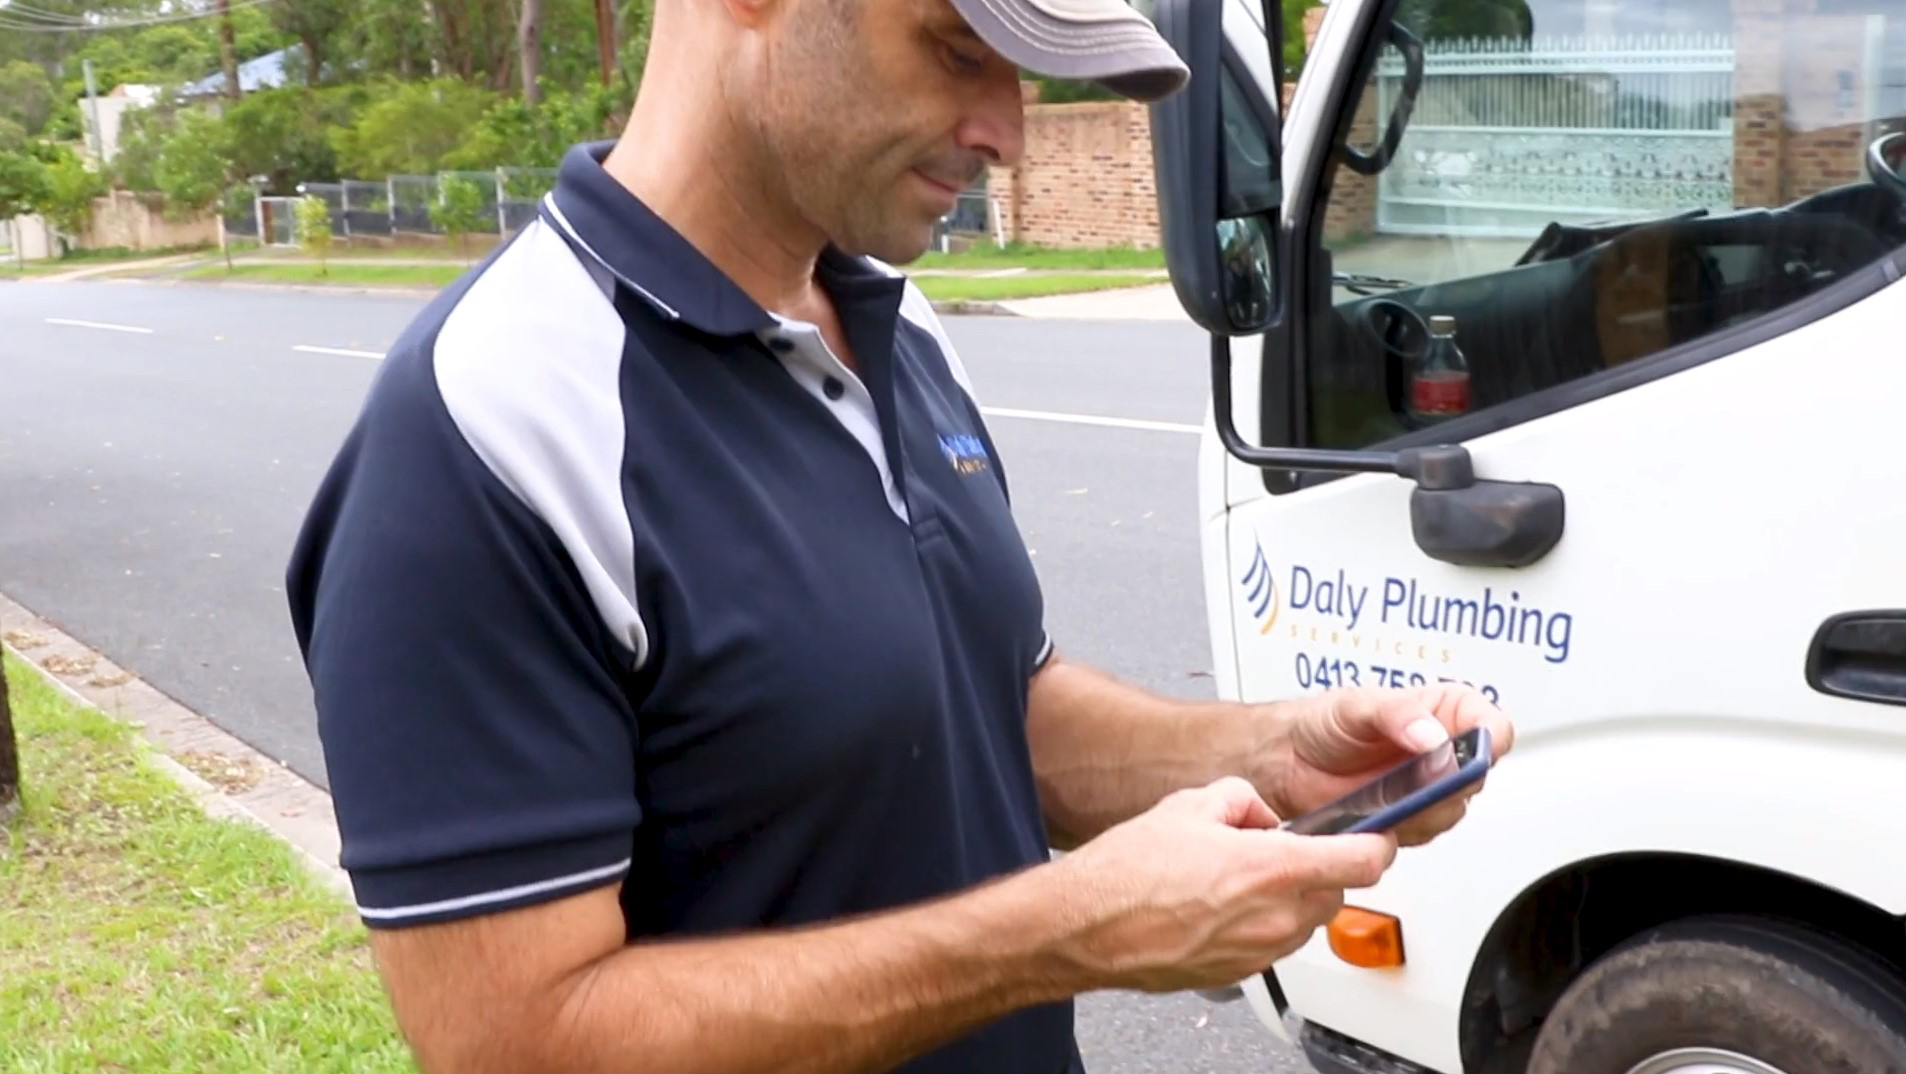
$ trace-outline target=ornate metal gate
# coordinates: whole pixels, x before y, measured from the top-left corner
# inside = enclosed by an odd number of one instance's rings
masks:
[[[1380,233],[1528,237],[1553,220],[1592,221],[1706,207],[1717,211],[1733,208],[1734,53],[1726,35],[1669,36],[1601,38],[1440,40],[1427,45],[1424,82],[1396,159],[1378,183],[1377,227]],[[1378,117],[1387,117],[1403,81],[1403,60],[1391,49],[1378,66]]]

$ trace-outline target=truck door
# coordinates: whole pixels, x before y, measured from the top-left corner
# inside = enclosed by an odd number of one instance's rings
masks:
[[[1337,110],[1316,120],[1355,151],[1381,143],[1409,81],[1417,83],[1403,135],[1381,170],[1338,152],[1306,188],[1300,175],[1286,211],[1293,263],[1309,285],[1296,297],[1288,360],[1265,362],[1254,401],[1264,442],[1303,449],[1356,450],[1463,444],[1478,475],[1555,486],[1566,500],[1566,531],[1554,548],[1529,565],[1444,562],[1414,539],[1411,483],[1389,476],[1248,469],[1230,474],[1233,610],[1245,693],[1262,697],[1340,686],[1472,682],[1538,732],[1581,718],[1771,713],[1866,718],[1800,674],[1823,622],[1859,608],[1906,604],[1906,558],[1875,532],[1906,534],[1906,501],[1878,490],[1906,487],[1906,458],[1882,434],[1906,393],[1906,367],[1895,345],[1902,293],[1893,286],[1906,259],[1906,186],[1873,173],[1871,147],[1906,127],[1906,18],[1890,0],[1501,0],[1412,0],[1366,6],[1361,46],[1311,101]],[[1388,13],[1422,49],[1415,77],[1385,26]]]
[[[1898,763],[1905,674],[1906,562],[1906,460],[1893,425],[1906,392],[1899,328],[1906,306],[1906,185],[1898,176],[1906,126],[1906,15],[1895,0],[1377,0],[1333,4],[1285,131],[1278,317],[1253,362],[1233,339],[1217,420],[1290,464],[1223,456],[1224,536],[1208,542],[1219,652],[1235,646],[1237,695],[1262,700],[1334,688],[1472,683],[1517,718],[1518,751],[1446,846],[1407,858],[1362,905],[1439,923],[1407,932],[1408,970],[1380,978],[1335,959],[1321,939],[1276,970],[1293,1006],[1345,1035],[1443,1071],[1461,1069],[1455,1025],[1479,945],[1505,904],[1547,869],[1600,853],[1668,849],[1763,865],[1885,901],[1906,902],[1899,876],[1839,841],[1773,840],[1739,818],[1765,814],[1767,787],[1791,785],[1793,758],[1836,736],[1889,744]],[[1383,457],[1436,445],[1458,445],[1488,490],[1435,489],[1384,470]]]

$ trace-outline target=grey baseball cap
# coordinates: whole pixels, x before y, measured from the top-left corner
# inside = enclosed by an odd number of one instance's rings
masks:
[[[1126,0],[949,0],[976,34],[999,54],[1025,71],[1051,78],[1095,82],[1126,98],[1148,103],[1169,96],[1183,86],[1189,77],[1188,67],[1155,28],[1150,19]]]

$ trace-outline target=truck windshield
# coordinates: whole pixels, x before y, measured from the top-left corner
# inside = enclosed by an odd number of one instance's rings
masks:
[[[1313,334],[1307,374],[1310,445],[1357,449],[1420,429],[1400,399],[1398,372],[1428,347],[1430,318],[1449,318],[1471,369],[1469,407],[1475,411],[1633,362],[1780,311],[1906,245],[1906,198],[1866,173],[1866,151],[1879,137],[1906,129],[1906,6],[1887,0],[1402,0],[1394,17],[1426,46],[1423,84],[1394,160],[1373,177],[1339,164],[1329,179],[1324,227],[1309,240],[1330,255],[1336,325]],[[1361,149],[1379,144],[1405,74],[1402,56],[1386,44],[1354,99],[1347,142]]]

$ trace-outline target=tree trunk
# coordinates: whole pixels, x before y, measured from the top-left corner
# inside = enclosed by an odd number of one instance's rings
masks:
[[[542,92],[539,80],[542,69],[541,40],[542,0],[523,0],[518,27],[519,60],[524,102],[533,108],[542,102]]]
[[[617,37],[615,0],[595,0],[598,57],[600,66],[601,83],[605,88],[612,84],[617,61]]]
[[[225,82],[225,96],[234,101],[240,100],[242,93],[239,78],[235,46],[235,32],[230,9],[230,0],[217,0],[216,6],[219,19],[219,42],[221,61]]]
[[[10,823],[19,811],[20,774],[17,744],[4,668],[0,666],[0,827]]]
[[[307,65],[307,85],[314,88],[319,85],[322,67],[322,59],[319,39],[315,36],[302,39],[302,44],[306,53]]]
[[[510,0],[497,0],[491,19],[485,20],[485,29],[494,46],[489,52],[487,69],[490,73],[489,88],[497,92],[505,91],[516,79],[516,67],[518,55],[517,40],[515,31],[516,19]]]

